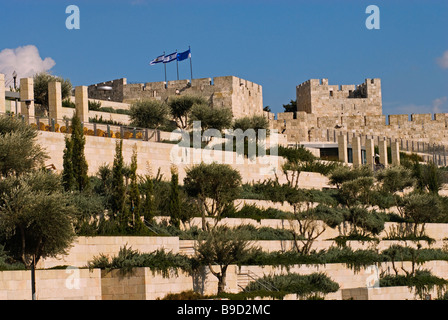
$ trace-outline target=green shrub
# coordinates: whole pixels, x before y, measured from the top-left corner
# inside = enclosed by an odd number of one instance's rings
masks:
[[[352,181],[358,178],[365,177],[373,177],[373,172],[366,166],[358,168],[352,168],[344,166],[339,166],[334,169],[331,173],[329,177],[330,183],[338,187],[338,188],[345,182]]]
[[[287,219],[290,214],[286,212],[273,208],[260,209],[254,204],[246,204],[239,210],[235,210],[237,209],[232,208],[224,212],[222,216],[228,218],[240,218],[253,219],[257,221],[264,219]]]
[[[186,272],[192,272],[192,264],[191,259],[180,254],[174,254],[170,252],[166,252],[163,248],[159,250],[149,253],[142,253],[124,245],[120,250],[117,256],[110,258],[103,255],[94,258],[88,264],[89,269],[98,268],[108,271],[119,268],[121,275],[132,274],[134,268],[141,267],[149,267],[153,273],[159,273],[166,278],[173,274],[177,275],[179,270]]]
[[[15,270],[25,270],[25,265],[22,263],[16,261],[11,257],[8,254],[4,249],[4,245],[0,244],[0,271]]]
[[[252,225],[239,225],[234,229],[247,232],[251,240],[293,240],[293,235],[291,231],[287,229],[274,228],[268,227],[262,227],[258,228]]]
[[[257,191],[253,184],[248,183],[244,183],[241,187],[241,191],[239,197],[239,199],[248,199],[261,200],[265,200],[263,194],[258,192]]]
[[[102,114],[98,119],[98,115],[95,115],[95,117],[89,117],[89,122],[94,123],[105,124],[121,126],[125,125],[121,122],[120,122],[113,120],[109,120],[103,119],[103,118]]]
[[[112,113],[119,114],[123,114],[130,115],[130,111],[129,109],[125,109],[109,107],[101,107],[101,102],[95,102],[89,101],[89,110],[101,112]]]
[[[92,111],[100,111],[101,106],[101,102],[99,101],[93,101],[89,100],[88,103],[88,109]]]
[[[362,235],[356,234],[352,234],[354,235],[342,236],[338,236],[334,238],[329,239],[327,240],[332,240],[340,247],[345,247],[347,241],[358,241],[363,243],[372,241],[373,242],[379,243],[380,239],[373,237]]]
[[[201,229],[196,226],[192,226],[186,230],[182,230],[171,225],[165,220],[161,221],[163,222],[157,223],[153,222],[149,224],[149,228],[153,231],[159,236],[170,236],[179,237],[180,240],[193,240],[198,239],[199,235],[203,232]]]
[[[251,292],[252,291],[262,291],[267,287],[272,289],[271,291],[286,295],[287,294],[294,294],[298,297],[305,299],[312,297],[323,295],[339,290],[339,284],[333,281],[326,275],[322,273],[315,273],[308,275],[302,275],[291,273],[292,274],[280,275],[268,275],[251,282],[246,286],[245,291]]]
[[[306,162],[310,162],[316,160],[316,158],[309,150],[304,148],[303,146],[287,147],[286,147],[279,145],[278,148],[278,156],[284,157],[287,161],[293,163]]]
[[[189,291],[183,291],[179,293],[170,293],[161,299],[157,299],[160,300],[201,300],[209,298],[208,296],[205,296],[192,290],[187,290]]]
[[[380,287],[405,286],[410,288],[414,288],[416,293],[420,299],[424,299],[425,294],[426,294],[434,289],[437,289],[438,295],[440,297],[445,296],[448,283],[448,280],[434,276],[429,270],[416,270],[415,275],[387,275],[380,278]]]
[[[72,109],[76,108],[76,106],[74,102],[73,102],[69,99],[64,99],[62,102],[62,107],[67,108],[74,108]]]

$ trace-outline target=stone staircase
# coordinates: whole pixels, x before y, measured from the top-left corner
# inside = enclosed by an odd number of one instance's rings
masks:
[[[245,291],[246,286],[251,282],[256,282],[266,289],[266,290],[273,291],[279,291],[277,288],[266,282],[261,279],[258,275],[251,271],[247,269],[242,268],[238,273],[237,276],[237,287],[241,289],[243,291]]]

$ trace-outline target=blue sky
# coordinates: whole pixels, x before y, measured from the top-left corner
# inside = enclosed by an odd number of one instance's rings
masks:
[[[149,66],[149,61],[164,52],[182,51],[191,46],[194,78],[234,75],[263,85],[264,106],[269,105],[274,112],[283,112],[282,105],[295,98],[295,86],[311,78],[328,78],[330,84],[360,84],[367,78],[382,78],[383,114],[448,112],[448,1],[370,1],[356,0],[348,1],[224,0],[157,1],[153,0],[93,1],[48,1],[17,0],[0,2],[2,36],[0,44],[0,72],[6,70],[1,58],[1,51],[31,45],[35,46],[50,72],[70,79],[74,85],[85,85],[125,77],[131,82],[164,81],[164,74],[162,65]],[[64,10],[72,3],[80,8],[80,30],[68,30],[64,24],[68,16]],[[368,30],[365,25],[367,6],[374,4],[380,8],[380,30]],[[190,78],[189,62],[179,62],[180,79]],[[176,62],[167,65],[168,80],[176,80]]]

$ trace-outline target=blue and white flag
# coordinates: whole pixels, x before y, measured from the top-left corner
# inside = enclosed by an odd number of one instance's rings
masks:
[[[177,54],[177,59],[178,61],[182,61],[186,59],[191,58],[191,52],[189,48],[187,51],[183,52]]]
[[[154,65],[158,63],[160,63],[164,61],[165,55],[160,55],[162,56],[159,56],[150,62],[150,65]]]
[[[174,53],[167,55],[166,54],[163,60],[163,63],[168,63],[177,59],[177,52],[174,52]]]

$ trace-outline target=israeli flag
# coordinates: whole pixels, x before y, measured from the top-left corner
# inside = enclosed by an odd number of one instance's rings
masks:
[[[178,61],[182,61],[186,59],[191,58],[191,52],[189,48],[188,50],[184,52],[178,53],[177,58]]]
[[[150,62],[150,65],[154,65],[158,63],[160,63],[164,61],[165,55],[160,55],[162,56],[159,56]]]
[[[168,63],[177,59],[177,52],[175,52],[171,54],[165,56],[163,60],[163,63]]]

